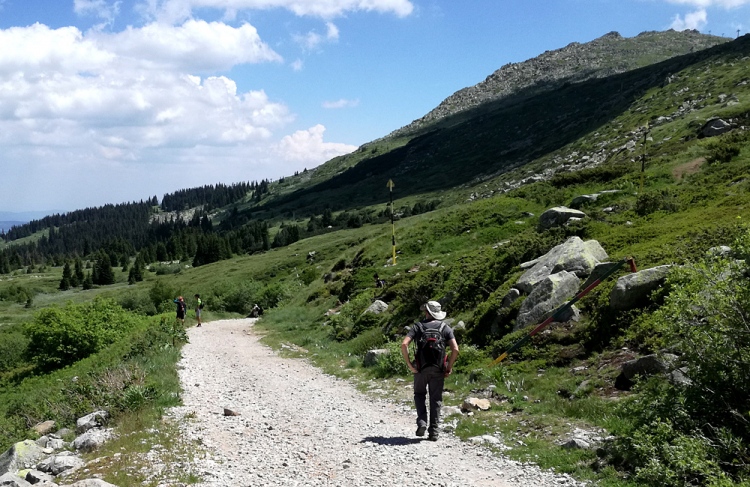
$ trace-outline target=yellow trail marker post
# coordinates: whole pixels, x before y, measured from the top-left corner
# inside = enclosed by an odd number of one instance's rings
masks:
[[[394,213],[392,193],[395,185],[390,178],[386,186],[389,188],[390,200],[390,210],[392,229],[392,265],[396,266],[396,247],[395,232]]]

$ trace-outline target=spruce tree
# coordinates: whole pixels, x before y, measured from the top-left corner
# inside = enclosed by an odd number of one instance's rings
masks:
[[[83,290],[88,290],[93,288],[93,284],[92,273],[87,273],[83,281],[82,286]]]
[[[69,290],[71,286],[71,279],[72,275],[70,266],[68,262],[64,263],[62,278],[59,285],[59,289],[63,291]]]

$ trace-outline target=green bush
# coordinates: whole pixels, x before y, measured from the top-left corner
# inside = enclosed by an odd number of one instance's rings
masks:
[[[635,206],[635,212],[640,216],[645,216],[660,211],[673,212],[678,211],[679,207],[676,195],[672,190],[664,190],[652,191],[646,192],[638,196]]]
[[[24,358],[29,341],[29,339],[19,330],[15,328],[10,330],[0,332],[0,373],[10,371],[24,364],[25,362]]]
[[[651,315],[651,327],[662,335],[664,342],[679,357],[672,367],[679,368],[689,379],[688,383],[676,384],[652,380],[644,387],[640,397],[625,404],[621,411],[629,420],[627,429],[621,432],[617,452],[635,472],[649,482],[662,485],[708,485],[721,481],[727,475],[736,480],[750,481],[750,412],[747,401],[750,396],[750,336],[747,325],[750,320],[750,288],[747,284],[750,267],[747,259],[750,255],[750,232],[747,228],[732,246],[735,254],[732,259],[709,257],[702,261],[675,269],[667,279],[672,290],[662,307]]]
[[[375,368],[375,373],[377,377],[384,378],[408,375],[410,373],[401,353],[400,342],[392,342],[386,345],[388,353],[381,357]]]
[[[351,353],[355,355],[362,355],[370,350],[379,348],[387,342],[386,337],[379,328],[373,328],[363,332],[347,342],[345,348]]]
[[[139,318],[123,309],[112,300],[98,298],[91,303],[79,304],[69,304],[62,308],[47,308],[38,312],[31,323],[26,326],[24,333],[29,340],[27,351],[29,359],[41,369],[48,371],[68,366],[101,350],[108,345],[123,337],[138,324]]]

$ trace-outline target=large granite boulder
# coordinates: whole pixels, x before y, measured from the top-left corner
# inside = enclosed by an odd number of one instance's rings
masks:
[[[634,380],[638,377],[645,377],[654,375],[667,373],[676,357],[672,355],[666,355],[662,357],[652,354],[625,362],[621,366],[621,372],[615,380],[615,387],[620,390],[630,390],[634,383]]]
[[[575,274],[579,278],[587,277],[592,272],[596,265],[607,260],[608,256],[597,240],[584,241],[578,237],[574,236],[552,249],[545,255],[537,259],[535,264],[524,273],[514,286],[525,293],[530,293],[537,284],[548,276],[563,271]]]
[[[539,226],[542,230],[564,225],[572,218],[584,219],[587,215],[581,211],[563,206],[548,209],[540,215]]]
[[[618,279],[616,284],[610,294],[610,308],[622,311],[632,309],[647,303],[651,293],[663,284],[671,267],[670,265],[663,265],[623,276]]]
[[[20,470],[30,468],[46,456],[42,448],[32,440],[24,440],[13,445],[0,456],[0,475],[8,473],[14,473]]]
[[[515,331],[540,322],[546,318],[549,314],[576,294],[580,285],[580,281],[576,275],[565,270],[548,276],[537,284],[521,306],[516,320]]]

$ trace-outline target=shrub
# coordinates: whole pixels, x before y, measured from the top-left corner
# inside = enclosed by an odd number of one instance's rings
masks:
[[[405,362],[401,354],[400,342],[391,342],[386,347],[388,353],[381,357],[375,368],[375,373],[378,377],[383,378],[398,376],[403,376],[409,374],[409,371]]]
[[[676,196],[672,191],[666,190],[655,191],[645,192],[638,196],[635,206],[635,212],[640,216],[645,216],[653,213],[657,211],[661,211],[674,212],[678,210],[678,204]]]
[[[27,352],[29,359],[43,370],[52,370],[70,365],[100,350],[122,337],[139,322],[137,317],[127,312],[111,300],[97,298],[94,302],[75,305],[69,303],[65,308],[47,308],[38,312],[31,323],[26,326],[24,332],[29,341]]]

